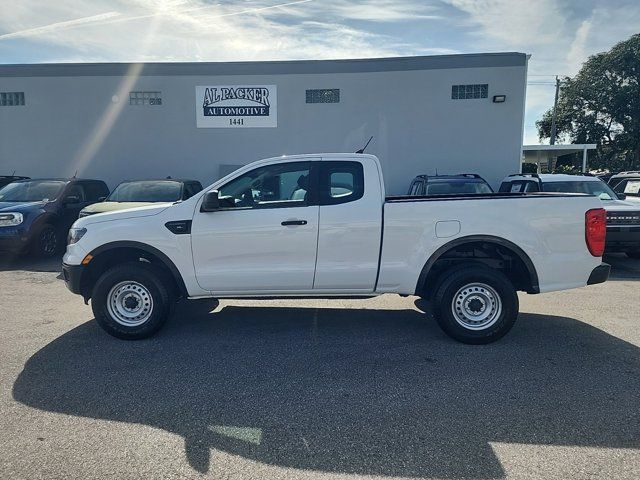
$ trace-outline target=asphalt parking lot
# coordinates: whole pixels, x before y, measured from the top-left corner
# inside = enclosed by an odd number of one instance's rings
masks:
[[[388,296],[359,301],[197,301],[179,305],[172,320],[155,338],[138,342],[124,342],[105,335],[92,319],[91,309],[66,289],[59,277],[59,261],[2,260],[0,273],[0,479],[83,478],[351,479],[356,478],[640,478],[640,261],[612,256],[613,278],[605,284],[570,291],[536,296],[521,295],[521,314],[513,331],[497,344],[471,347],[453,342],[442,333],[417,299]]]

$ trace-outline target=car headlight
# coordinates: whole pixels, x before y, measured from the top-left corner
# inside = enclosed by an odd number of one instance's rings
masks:
[[[21,224],[23,221],[23,214],[15,212],[17,213],[0,213],[0,227],[5,226],[15,226]]]
[[[71,228],[69,231],[67,244],[70,245],[77,243],[85,234],[88,230],[85,228]]]

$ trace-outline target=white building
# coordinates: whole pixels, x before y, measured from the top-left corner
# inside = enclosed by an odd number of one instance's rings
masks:
[[[355,151],[374,137],[366,152],[378,155],[382,161],[389,194],[404,193],[415,174],[478,172],[495,185],[507,174],[519,172],[520,167],[528,55],[520,53],[480,54],[355,60],[216,63],[72,64],[0,65],[0,174],[15,173],[34,177],[78,175],[105,179],[112,187],[122,179],[177,177],[198,179],[205,185],[239,166],[263,157],[312,152]]]

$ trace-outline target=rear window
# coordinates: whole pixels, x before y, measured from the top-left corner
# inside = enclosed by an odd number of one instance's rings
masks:
[[[364,191],[364,176],[362,164],[358,162],[348,161],[322,161],[320,165],[319,193],[321,205],[333,205],[351,202],[362,198]]]
[[[453,182],[440,181],[427,184],[425,195],[457,194],[477,194],[492,193],[492,189],[487,184],[479,182],[451,181]]]
[[[181,199],[182,183],[173,181],[137,181],[133,182],[125,182],[118,185],[108,198],[108,201],[119,202],[174,202]]]
[[[601,181],[564,181],[562,182],[545,182],[543,190],[546,192],[573,193],[583,193],[597,196],[602,200],[613,200],[618,198],[613,191],[608,185]]]

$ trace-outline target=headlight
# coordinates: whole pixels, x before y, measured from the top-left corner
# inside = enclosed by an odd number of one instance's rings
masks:
[[[77,243],[85,234],[87,232],[86,228],[71,228],[69,231],[67,244],[70,245]]]
[[[17,213],[0,213],[0,226],[15,226],[21,224],[23,221],[23,214],[15,212]]]

